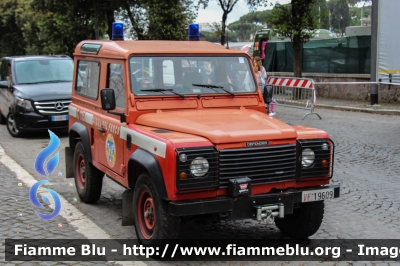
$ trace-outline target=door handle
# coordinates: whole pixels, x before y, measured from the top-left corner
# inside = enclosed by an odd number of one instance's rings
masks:
[[[106,130],[102,128],[98,128],[98,132],[99,131],[102,133],[106,132]]]

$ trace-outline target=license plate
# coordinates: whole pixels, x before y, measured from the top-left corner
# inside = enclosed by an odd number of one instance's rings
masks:
[[[328,188],[330,189],[324,189],[307,191],[303,191],[302,194],[302,202],[308,202],[325,200],[334,198],[334,189],[332,188]]]
[[[51,119],[53,122],[58,121],[64,121],[68,120],[68,115],[61,115],[57,116],[52,116]]]

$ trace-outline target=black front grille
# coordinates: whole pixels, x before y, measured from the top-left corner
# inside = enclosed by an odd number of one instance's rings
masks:
[[[334,144],[332,140],[328,139],[309,139],[307,140],[297,140],[300,146],[299,150],[302,151],[305,149],[311,149],[315,155],[315,159],[311,166],[305,167],[301,165],[301,159],[299,160],[300,178],[321,177],[327,177],[331,178],[333,173],[333,164]]]
[[[251,179],[253,184],[258,184],[272,182],[291,180],[295,180],[296,168],[296,145],[284,145],[263,147],[251,148],[227,149],[219,150],[219,187],[227,187],[229,179],[243,177],[247,177]]]
[[[192,148],[180,148],[176,149],[177,155],[177,174],[176,178],[177,182],[177,186],[179,190],[186,190],[208,188],[214,188],[218,187],[217,174],[217,152],[214,147],[196,147]],[[203,176],[196,176],[192,174],[191,169],[191,164],[195,159],[200,157],[207,159],[209,165],[209,169],[207,173]],[[183,179],[179,176],[184,173],[188,178]],[[181,155],[185,157],[185,160],[180,160]]]

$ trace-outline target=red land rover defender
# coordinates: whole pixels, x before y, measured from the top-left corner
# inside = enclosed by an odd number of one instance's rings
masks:
[[[163,240],[177,238],[181,217],[215,214],[225,219],[254,219],[259,220],[275,218],[275,223],[282,233],[293,238],[305,238],[316,233],[322,222],[324,210],[324,200],[339,197],[339,185],[329,185],[333,169],[334,145],[328,134],[322,130],[301,126],[293,126],[268,116],[261,92],[257,85],[248,54],[204,41],[125,41],[121,40],[101,41],[87,40],[77,45],[74,55],[75,70],[73,79],[72,102],[69,107],[69,145],[66,149],[66,161],[67,177],[74,177],[80,199],[86,203],[97,202],[101,194],[103,175],[111,178],[126,188],[123,198],[123,225],[135,225],[137,236],[143,245],[154,245]]]

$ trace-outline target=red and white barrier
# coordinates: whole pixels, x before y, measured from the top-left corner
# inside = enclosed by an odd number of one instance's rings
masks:
[[[292,87],[299,88],[303,88],[314,89],[314,81],[311,79],[296,78],[276,77],[268,77],[267,82],[267,84],[277,86]]]

